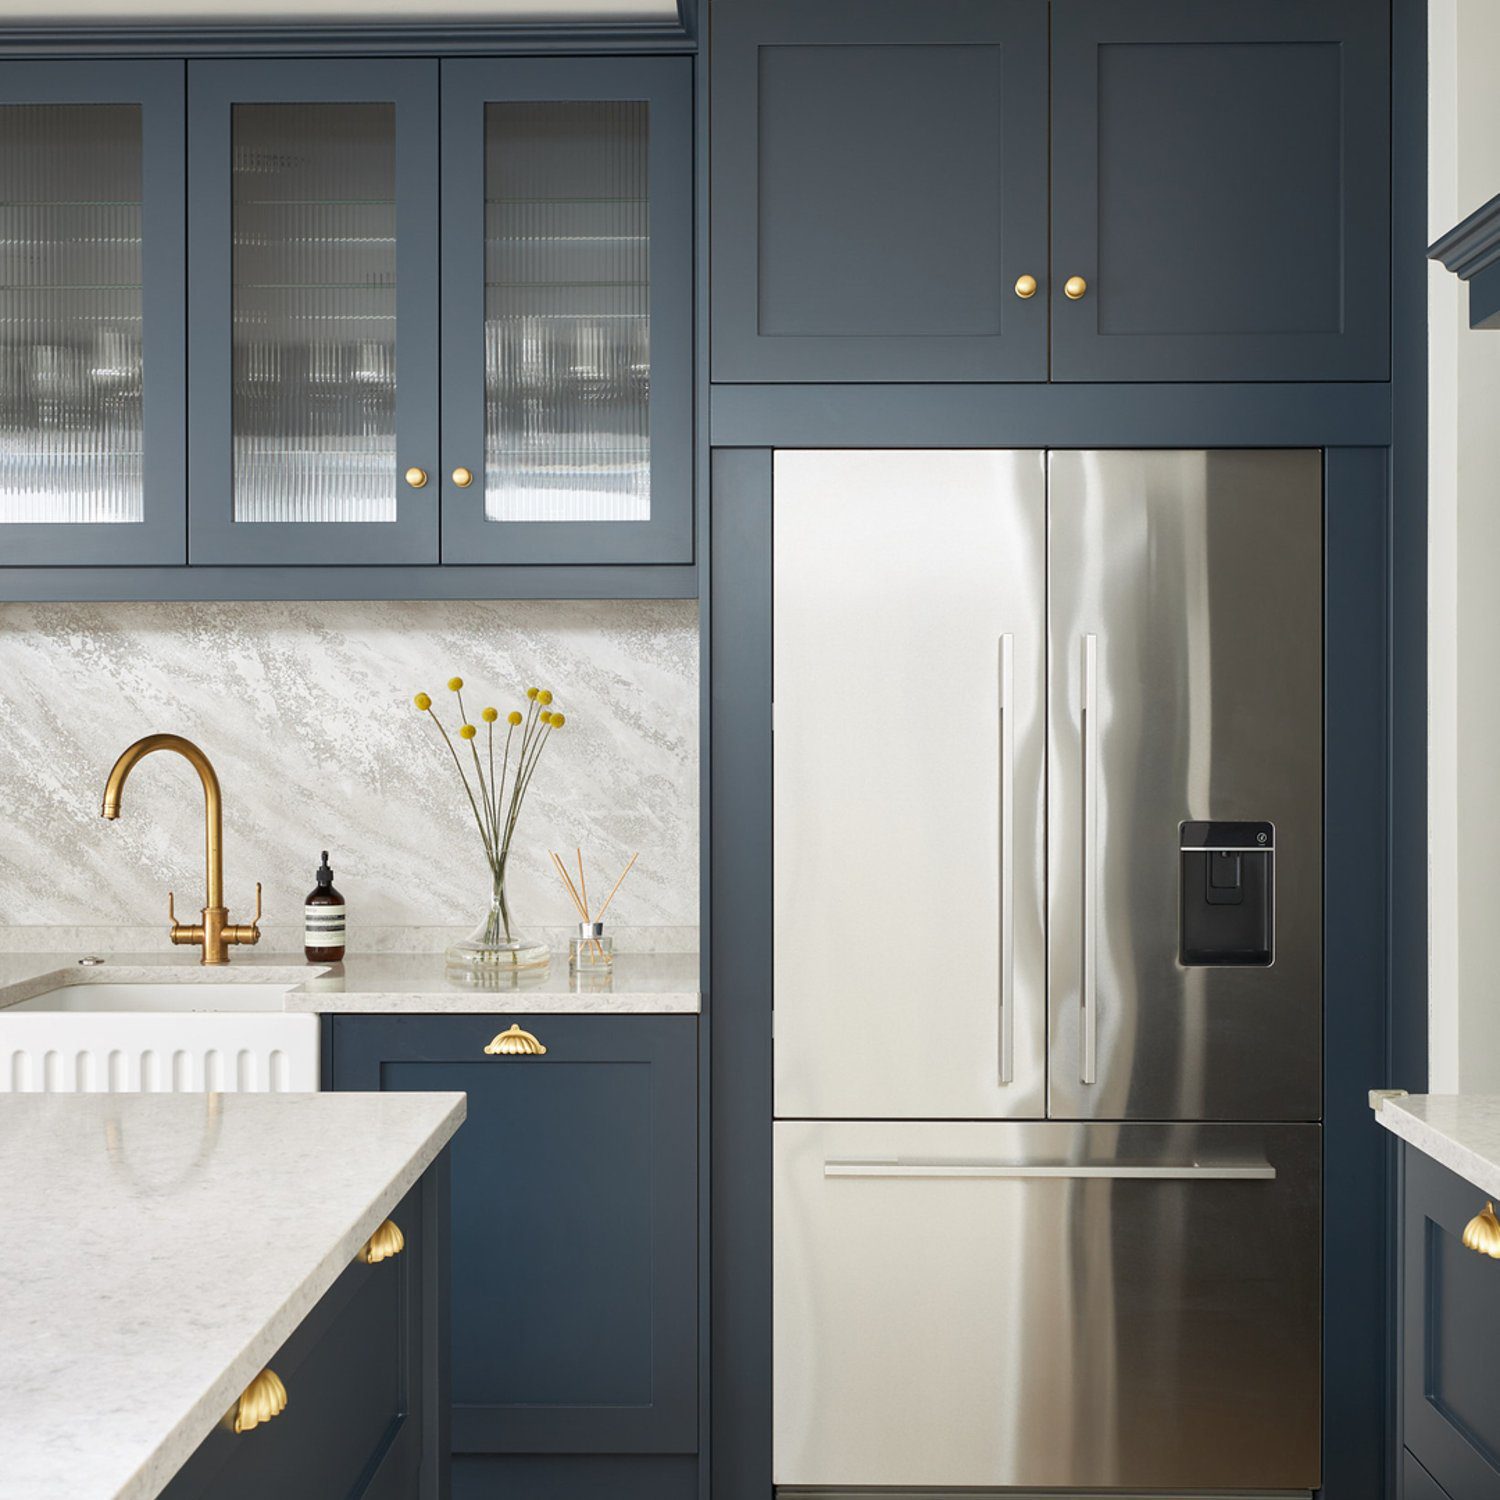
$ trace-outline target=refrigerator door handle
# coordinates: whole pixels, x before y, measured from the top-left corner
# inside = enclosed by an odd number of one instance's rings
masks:
[[[999,722],[1000,744],[999,830],[999,904],[1000,942],[998,1082],[1003,1086],[1013,1083],[1014,925],[1014,636],[1007,632],[999,637]]]
[[[957,1161],[894,1159],[825,1159],[824,1167],[825,1178],[881,1178],[1022,1179],[1252,1181],[1275,1180],[1276,1168],[1266,1161],[1255,1162],[1128,1164],[1046,1164],[999,1161]]]
[[[1094,633],[1082,636],[1081,664],[1082,880],[1081,902],[1082,940],[1080,999],[1080,1082],[1091,1086],[1096,1080],[1097,1009],[1096,1005],[1097,931],[1096,865],[1097,857],[1097,779],[1098,747],[1097,672],[1098,638]]]

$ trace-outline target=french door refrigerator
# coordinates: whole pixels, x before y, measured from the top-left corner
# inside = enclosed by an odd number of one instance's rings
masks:
[[[1150,1493],[1311,1491],[1320,1472],[1322,485],[1318,451],[963,451],[778,452],[774,469],[774,1480],[782,1491],[1114,1490]]]

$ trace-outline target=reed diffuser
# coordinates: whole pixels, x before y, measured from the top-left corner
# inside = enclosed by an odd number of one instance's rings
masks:
[[[456,697],[459,715],[458,740],[471,752],[473,776],[472,782],[459,749],[434,710],[427,693],[415,694],[415,706],[430,718],[438,730],[456,768],[482,840],[491,876],[489,911],[468,939],[448,946],[447,957],[451,963],[488,970],[545,968],[551,960],[546,943],[522,933],[512,920],[507,885],[509,863],[517,821],[542,754],[551,738],[567,722],[564,714],[552,708],[552,692],[534,687],[526,689],[526,710],[514,709],[507,713],[498,771],[496,764],[496,725],[500,716],[497,708],[484,707],[479,717],[486,727],[486,754],[482,759],[478,744],[479,728],[467,720],[462,699],[463,679],[455,676],[447,684]]]
[[[552,860],[580,917],[577,936],[569,941],[570,966],[575,972],[606,971],[613,969],[613,938],[605,933],[603,919],[605,913],[639,856],[638,850],[631,858],[596,913],[591,913],[582,851],[579,847],[576,852],[578,880],[575,884],[564,861],[555,851],[551,851]]]

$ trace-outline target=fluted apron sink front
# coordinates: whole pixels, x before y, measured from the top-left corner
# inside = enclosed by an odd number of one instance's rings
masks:
[[[0,1092],[312,1092],[319,1088],[320,1056],[318,1016],[286,1012],[283,999],[290,984],[278,983],[146,982],[68,983],[0,1010]]]

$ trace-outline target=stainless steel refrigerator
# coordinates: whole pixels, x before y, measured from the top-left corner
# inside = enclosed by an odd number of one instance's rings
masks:
[[[1316,1488],[1320,1471],[1322,459],[1318,451],[904,451],[778,452],[774,490],[775,1084],[774,1477],[781,1491],[977,1488],[1296,1492]]]

